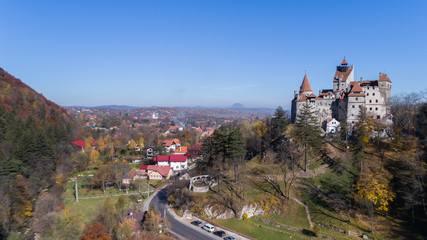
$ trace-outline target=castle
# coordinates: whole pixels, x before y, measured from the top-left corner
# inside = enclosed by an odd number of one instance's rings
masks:
[[[367,115],[383,123],[388,123],[391,117],[390,102],[390,98],[391,82],[387,74],[380,72],[378,80],[366,80],[354,81],[354,66],[348,64],[345,58],[337,68],[333,80],[333,89],[322,89],[317,97],[312,91],[306,73],[299,91],[294,91],[294,99],[292,100],[291,121],[296,122],[300,110],[306,103],[310,106],[317,117],[320,125],[328,132],[335,132],[340,122],[347,121],[348,126],[353,126],[357,121],[359,113],[361,107],[366,109]],[[335,123],[336,128],[329,128],[330,123]]]

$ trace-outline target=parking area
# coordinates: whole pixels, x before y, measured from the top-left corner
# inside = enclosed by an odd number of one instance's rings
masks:
[[[249,239],[236,233],[220,227],[195,216],[194,216],[190,219],[186,219],[194,228],[203,229],[203,230],[212,234],[212,236],[216,236],[218,239],[231,240],[249,240]]]

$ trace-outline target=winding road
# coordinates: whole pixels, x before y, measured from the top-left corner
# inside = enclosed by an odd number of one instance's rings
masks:
[[[179,237],[181,239],[196,240],[200,239],[201,240],[217,240],[222,239],[204,230],[199,227],[193,225],[189,222],[183,220],[172,211],[168,208],[166,188],[162,188],[154,194],[152,198],[148,199],[147,204],[144,204],[147,211],[150,205],[154,204],[155,207],[161,214],[163,218],[165,214],[170,224],[168,231]]]

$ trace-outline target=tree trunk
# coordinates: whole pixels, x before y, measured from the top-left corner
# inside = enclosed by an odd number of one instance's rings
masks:
[[[305,166],[304,171],[307,172],[307,165],[308,167],[307,160],[307,143],[305,143],[304,148],[304,156]]]

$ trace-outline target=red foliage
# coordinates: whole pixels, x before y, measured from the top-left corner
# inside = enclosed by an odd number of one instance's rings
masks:
[[[8,88],[8,95],[2,96],[2,105],[5,105],[6,110],[10,112],[14,108],[11,106],[19,106],[18,116],[25,119],[30,115],[32,108],[32,104],[34,101],[38,103],[37,105],[36,112],[40,110],[39,108],[44,104],[47,110],[53,108],[61,115],[62,114],[70,119],[71,117],[65,109],[59,106],[51,101],[47,99],[41,94],[37,92],[33,89],[21,81],[5,71],[1,67],[0,69],[0,88],[0,92]]]
[[[111,237],[105,232],[104,227],[102,224],[97,221],[96,221],[92,224],[94,225],[90,225],[86,226],[86,230],[84,235],[82,236],[81,240],[111,240]]]

